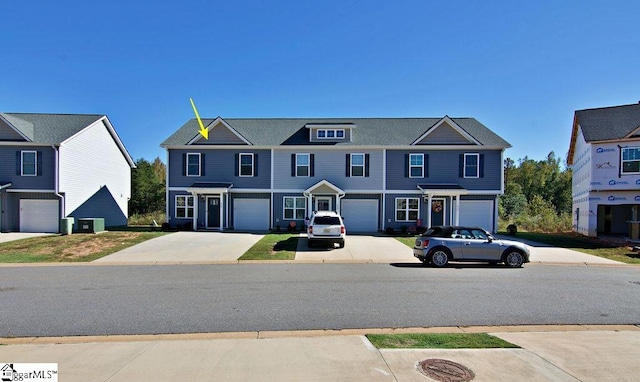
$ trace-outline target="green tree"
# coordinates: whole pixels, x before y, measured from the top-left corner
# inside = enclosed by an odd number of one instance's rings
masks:
[[[132,196],[129,202],[130,212],[134,214],[145,214],[154,212],[164,210],[165,206],[165,190],[164,175],[161,179],[159,174],[167,174],[164,170],[160,171],[164,164],[157,157],[153,164],[142,158],[136,161],[136,168],[132,172]]]

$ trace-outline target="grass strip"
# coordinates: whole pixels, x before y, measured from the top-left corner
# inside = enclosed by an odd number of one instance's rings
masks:
[[[403,236],[397,236],[394,238],[411,248],[413,248],[416,240],[417,236],[411,236],[407,237]]]
[[[406,348],[415,349],[469,349],[492,348],[519,348],[519,346],[512,344],[497,337],[484,333],[408,333],[406,334],[367,334],[366,336],[373,345],[377,348],[402,349]]]
[[[86,234],[56,235],[30,238],[0,243],[0,263],[29,263],[52,262],[89,262],[145,241],[164,235],[164,232],[113,232],[109,231],[97,234]]]
[[[241,256],[238,260],[294,260],[299,238],[298,234],[282,233],[271,233],[266,235]]]

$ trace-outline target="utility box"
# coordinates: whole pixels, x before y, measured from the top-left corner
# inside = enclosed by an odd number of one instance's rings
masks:
[[[68,218],[63,218],[62,217],[60,226],[61,234],[64,235],[72,234],[74,222],[74,218],[72,217],[66,217]]]
[[[104,218],[82,218],[78,220],[78,232],[85,233],[96,233],[101,232],[105,230]]]

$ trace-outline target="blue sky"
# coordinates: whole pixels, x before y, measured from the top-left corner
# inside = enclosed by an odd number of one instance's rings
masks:
[[[558,1],[447,1],[441,0],[349,1],[205,1],[121,0],[99,1],[4,1],[0,1],[0,47],[0,112],[91,113],[107,114],[134,159],[166,158],[159,144],[194,115],[188,98],[193,96],[201,117],[443,117],[474,117],[513,144],[504,157],[543,159],[551,151],[564,158],[568,148],[574,110],[640,102],[640,35],[638,25],[640,1]]]

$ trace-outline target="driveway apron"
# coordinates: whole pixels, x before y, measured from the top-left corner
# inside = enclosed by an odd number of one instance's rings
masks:
[[[264,236],[262,234],[219,232],[178,232],[159,237],[128,248],[97,260],[94,262],[101,263],[168,263],[197,262],[234,261],[241,256],[252,246]]]
[[[362,261],[380,263],[400,262],[419,263],[417,259],[413,257],[412,249],[399,241],[392,237],[364,235],[347,235],[345,241],[345,248],[340,248],[328,245],[322,246],[319,244],[311,248],[308,245],[306,234],[301,234],[301,239],[299,240],[295,259],[303,261]]]

